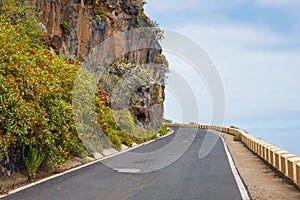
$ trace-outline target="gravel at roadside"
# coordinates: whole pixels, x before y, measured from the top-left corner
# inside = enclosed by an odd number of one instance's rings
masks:
[[[293,185],[289,184],[286,180],[280,177],[277,172],[274,171],[259,158],[240,142],[233,141],[233,136],[223,133],[222,135],[229,150],[232,156],[236,166],[248,189],[253,199],[256,200],[300,200],[300,190],[296,189]]]

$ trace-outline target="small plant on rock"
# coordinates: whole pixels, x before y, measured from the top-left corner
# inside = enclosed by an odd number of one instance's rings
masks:
[[[101,4],[99,4],[95,6],[94,11],[94,18],[97,18],[98,15],[102,21],[103,20],[107,18],[108,16],[108,12],[107,8],[103,5]]]
[[[70,24],[68,22],[64,21],[62,21],[60,25],[63,31],[67,33],[71,32],[70,31]]]
[[[158,23],[155,21],[150,21],[151,27],[152,27],[155,34],[156,39],[159,40],[163,40],[164,38],[164,31],[160,28]]]

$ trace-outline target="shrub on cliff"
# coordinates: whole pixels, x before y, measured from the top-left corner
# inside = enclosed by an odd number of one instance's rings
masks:
[[[41,34],[38,30],[38,24],[35,15],[35,10],[28,1],[24,1],[2,0],[0,4],[0,113],[0,160],[7,155],[7,149],[12,144],[18,144],[24,147],[39,147],[39,151],[43,154],[49,165],[59,165],[68,159],[71,154],[79,155],[85,153],[85,148],[78,136],[73,117],[72,108],[72,93],[75,79],[78,75],[79,63],[69,62],[61,57],[53,55],[49,50],[41,45]],[[104,133],[111,142],[119,148],[122,143],[132,147],[133,142],[143,142],[149,139],[155,138],[157,134],[152,131],[148,131],[134,127],[134,119],[128,111],[120,111],[120,118],[116,120],[110,107],[105,93],[98,89],[95,96],[97,123],[93,122],[91,125],[99,125],[103,132],[99,131],[96,135],[86,135],[90,142],[103,139]],[[140,85],[144,85],[147,78],[147,71],[133,64],[124,64],[118,70],[125,71],[133,67],[137,68],[135,77],[140,81]],[[114,82],[118,81],[117,71],[115,71],[113,80],[111,75],[106,77],[107,83],[105,88],[109,91]],[[85,99],[86,97],[84,93],[80,93],[80,98]],[[109,69],[116,70],[118,66],[114,65]],[[102,147],[91,147],[90,149],[98,150]],[[100,85],[105,86],[105,82],[100,80]],[[84,112],[85,107],[80,107],[80,111]],[[92,126],[90,130],[94,130]]]
[[[71,28],[69,22],[64,21],[63,20],[60,24],[61,27],[64,32],[69,33]]]
[[[98,16],[101,20],[105,20],[108,16],[108,12],[107,8],[103,5],[99,3],[96,2],[96,4],[94,10],[94,18],[95,20]]]
[[[73,122],[71,104],[73,82],[76,76],[78,68],[78,64],[70,64],[60,57],[54,56],[46,49],[32,42],[32,35],[26,34],[27,30],[26,24],[13,24],[1,12],[0,19],[0,94],[0,159],[7,154],[7,149],[11,143],[17,143],[26,146],[38,146],[44,151],[49,164],[53,165],[62,164],[68,157],[72,153],[78,151],[80,143]]]
[[[8,22],[13,25],[17,29],[19,36],[20,40],[23,36],[31,38],[30,39],[30,40],[26,42],[32,46],[39,46],[41,41],[40,39],[40,35],[38,21],[36,16],[37,16],[36,12],[35,1],[13,0],[1,0],[0,3],[0,10],[1,20],[4,21]]]

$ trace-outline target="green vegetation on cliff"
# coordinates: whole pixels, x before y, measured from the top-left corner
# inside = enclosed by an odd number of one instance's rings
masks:
[[[35,23],[34,18],[30,18],[28,22],[24,23],[18,20],[18,15],[11,16],[1,10],[0,21],[0,42],[1,46],[0,55],[0,128],[0,158],[6,155],[9,145],[16,143],[28,147],[31,145],[40,147],[45,153],[49,164],[54,165],[61,165],[71,154],[75,154],[81,147],[73,124],[71,104],[73,83],[79,67],[79,63],[73,64],[68,63],[65,59],[53,55],[49,50],[42,46],[40,40],[37,40],[38,26],[27,26],[31,19]],[[13,5],[12,1],[8,2],[12,4],[4,4],[6,5]],[[17,23],[12,23],[12,18]]]
[[[0,4],[0,97],[0,161],[8,155],[8,149],[10,145],[17,144],[23,147],[23,149],[30,149],[29,154],[24,157],[27,166],[32,166],[33,170],[27,169],[33,177],[37,166],[42,163],[41,158],[46,160],[48,165],[54,166],[58,166],[65,162],[71,155],[82,156],[87,155],[86,147],[84,147],[76,129],[72,111],[72,99],[74,82],[81,66],[81,62],[70,61],[60,56],[54,55],[47,47],[42,44],[42,34],[39,30],[38,23],[34,9],[33,4],[24,2],[8,0],[3,0]],[[109,140],[109,142],[120,148],[122,143],[131,147],[134,142],[140,143],[157,137],[157,132],[151,130],[147,131],[140,128],[135,127],[134,118],[130,112],[126,110],[118,110],[115,116],[107,101],[107,94],[101,90],[95,91],[95,110],[97,117],[97,122],[105,135]],[[68,24],[61,24],[62,27],[68,31]],[[166,134],[166,127],[161,129],[162,134]],[[164,58],[157,58],[157,62],[160,62]],[[30,155],[30,152],[35,152],[35,155]],[[81,98],[85,98],[84,93]],[[36,159],[39,163],[34,163]],[[31,150],[36,147],[35,151]]]

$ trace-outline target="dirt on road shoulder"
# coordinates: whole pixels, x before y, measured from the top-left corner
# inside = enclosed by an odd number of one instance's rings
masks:
[[[300,190],[297,189],[292,185],[278,175],[270,166],[266,165],[263,161],[240,142],[233,141],[233,136],[223,133],[222,135],[229,150],[232,156],[236,166],[250,193],[253,199],[256,200],[300,200]]]

